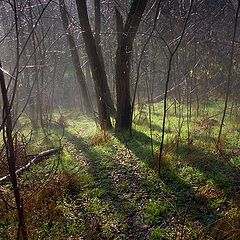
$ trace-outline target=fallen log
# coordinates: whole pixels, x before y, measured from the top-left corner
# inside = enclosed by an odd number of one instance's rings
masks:
[[[61,152],[62,150],[62,148],[55,148],[57,149],[52,149],[44,151],[40,153],[29,162],[29,163],[15,171],[16,175],[19,175],[26,170],[29,169],[32,164],[35,164],[41,162],[41,161],[49,158],[53,155]],[[0,183],[3,182],[10,180],[10,175],[3,176],[5,177],[0,178]]]

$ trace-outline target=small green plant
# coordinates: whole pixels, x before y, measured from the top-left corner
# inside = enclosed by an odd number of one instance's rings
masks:
[[[159,240],[163,239],[164,235],[164,233],[163,229],[159,226],[155,228],[150,238],[152,240]]]
[[[151,224],[156,225],[160,223],[164,217],[168,209],[168,203],[163,201],[155,200],[157,201],[151,201],[148,205],[146,209],[147,217],[148,222]]]

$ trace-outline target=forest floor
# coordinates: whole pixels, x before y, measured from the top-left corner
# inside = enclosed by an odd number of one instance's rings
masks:
[[[191,126],[192,141],[187,141],[187,128],[182,128],[181,140],[177,143],[176,136],[178,131],[176,118],[172,116],[168,119],[165,145],[160,177],[156,173],[156,157],[152,157],[152,150],[157,154],[159,147],[160,131],[158,115],[153,119],[152,126],[153,130],[151,139],[148,126],[149,122],[143,115],[134,123],[133,138],[128,137],[128,133],[102,132],[97,129],[94,122],[75,113],[65,112],[65,127],[62,142],[64,149],[62,154],[40,163],[34,166],[20,177],[20,184],[25,202],[25,215],[30,239],[120,239],[134,239],[139,240],[152,239],[240,239],[240,159],[239,126],[235,124],[228,125],[223,136],[224,144],[220,153],[216,150],[213,139],[217,126],[209,128],[208,124],[200,121]],[[16,228],[16,221],[15,212],[0,200],[0,239],[14,239]],[[63,130],[57,125],[52,125],[41,140],[39,134],[35,146],[31,146],[28,152],[35,152],[41,148],[44,150],[56,145]],[[1,185],[1,191],[12,200],[10,184]]]

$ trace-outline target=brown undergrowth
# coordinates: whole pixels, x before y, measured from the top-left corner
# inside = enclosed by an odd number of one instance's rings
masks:
[[[235,207],[223,217],[217,221],[217,223],[213,226],[213,230],[211,235],[213,239],[220,240],[239,240],[240,238],[240,193],[237,193],[234,197]]]

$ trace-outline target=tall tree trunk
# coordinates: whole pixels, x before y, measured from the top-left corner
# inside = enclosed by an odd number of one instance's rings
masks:
[[[42,94],[41,92],[42,90],[40,86],[39,71],[38,64],[37,45],[37,41],[36,34],[34,31],[31,36],[32,47],[33,55],[33,63],[34,69],[33,74],[34,72],[34,81],[36,85],[36,98],[34,104],[35,105],[34,109],[36,110],[35,115],[34,123],[33,124],[33,128],[38,131],[39,125],[40,123],[42,127],[42,98]],[[34,24],[33,18],[34,20],[34,18],[32,10],[31,2],[32,1],[28,0],[28,5],[30,21],[30,25],[28,25],[29,29],[29,32],[31,32],[31,29]]]
[[[66,34],[66,36],[70,50],[72,59],[73,62],[77,80],[79,84],[84,106],[86,111],[87,116],[88,115],[93,115],[93,107],[89,96],[85,78],[84,74],[81,68],[81,65],[74,38],[69,28],[69,24],[68,17],[64,0],[59,0],[59,2],[61,17],[64,30]]]
[[[101,66],[105,73],[107,80],[106,70],[105,66],[104,61],[102,50],[100,43],[101,41],[100,37],[101,29],[101,7],[100,0],[94,0],[95,19],[95,42],[97,50],[97,51],[101,65]],[[112,98],[112,97],[109,86],[107,86],[106,89],[107,98],[110,114],[115,117],[116,116],[116,112]]]
[[[101,25],[101,7],[100,0],[94,0],[94,4],[95,18],[95,41],[97,49],[98,54],[101,62],[101,65],[102,63],[104,68],[104,63],[103,58],[102,51],[100,43],[100,39]]]
[[[120,14],[116,9],[116,21],[118,36],[118,45],[116,53],[116,83],[117,105],[117,111],[116,128],[119,130],[124,129],[129,130],[131,123],[131,110],[130,87],[130,61],[132,53],[133,46],[133,42],[137,32],[142,16],[147,4],[148,0],[133,0],[130,11],[128,14],[126,22],[123,28],[123,21]]]
[[[102,129],[106,129],[111,128],[110,113],[112,99],[109,95],[110,91],[108,86],[106,73],[101,62],[100,58],[98,54],[96,43],[93,36],[91,28],[89,22],[86,3],[86,0],[76,0],[81,29],[82,29],[82,33],[86,49],[87,54],[89,59],[93,78],[95,85],[95,89],[97,97],[97,101],[99,116],[99,122]]]

